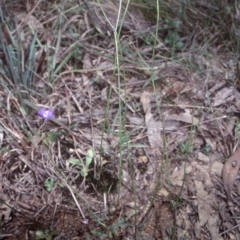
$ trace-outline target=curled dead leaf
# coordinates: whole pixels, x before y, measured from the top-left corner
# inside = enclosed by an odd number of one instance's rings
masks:
[[[237,149],[227,161],[224,165],[222,173],[223,183],[225,190],[227,194],[228,198],[230,198],[231,192],[235,181],[238,175],[239,170],[240,166],[240,147],[237,148]]]
[[[145,91],[141,94],[140,101],[141,103],[145,114],[150,113],[151,109],[150,108],[150,93],[149,93]]]
[[[150,93],[145,91],[141,94],[140,102],[141,100],[142,105],[145,115],[145,122],[147,129],[147,133],[149,142],[152,148],[161,147],[163,146],[162,136],[161,135],[162,123],[159,121],[155,121],[152,114],[151,115],[150,97]]]

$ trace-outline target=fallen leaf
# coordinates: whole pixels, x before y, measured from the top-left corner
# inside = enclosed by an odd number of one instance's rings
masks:
[[[217,174],[217,175],[221,176],[221,175],[223,168],[223,164],[217,161],[216,161],[212,164],[211,169],[211,173]]]
[[[162,126],[161,122],[157,121],[156,121],[152,118],[146,120],[149,116],[146,115],[145,119],[146,123],[148,139],[150,144],[152,148],[161,147],[163,147],[163,143],[161,133]]]
[[[153,115],[151,114],[150,97],[150,93],[144,91],[141,96],[140,100],[142,104],[143,109],[145,114],[145,122],[147,129],[147,133],[149,142],[152,148],[161,147],[163,147],[163,143],[161,134],[162,124],[160,121],[156,121],[153,119]]]
[[[176,169],[171,175],[171,184],[174,186],[182,187],[184,182],[185,177],[186,179],[186,174],[190,174],[192,171],[192,166],[190,165],[183,166],[180,170],[178,170]]]
[[[197,193],[198,208],[198,212],[200,224],[200,226],[203,226],[208,222],[211,215],[214,211],[212,207],[213,199],[214,199],[211,193],[210,195],[206,190],[205,191],[206,187],[202,181],[194,180],[196,181],[194,181]],[[204,177],[209,177],[208,175]]]
[[[224,88],[217,92],[214,100],[213,105],[215,107],[227,102],[233,99],[234,97],[234,90],[231,86],[230,88],[226,87],[227,88]]]
[[[170,115],[166,117],[166,120],[172,120],[179,121],[195,125],[198,125],[199,124],[199,120],[190,114],[191,113],[186,112],[185,113],[181,113],[177,115],[177,114]]]
[[[208,225],[210,234],[212,240],[222,240],[223,238],[219,236],[219,234],[218,217],[216,217],[215,210],[213,206],[216,201],[217,201],[216,198],[212,192],[207,191],[207,189],[211,189],[214,187],[209,173],[208,171],[208,167],[206,166],[199,166],[198,164],[198,174],[203,176],[203,178],[198,180],[196,179],[198,178],[195,174],[195,178],[194,182],[196,191],[197,199],[197,204],[199,220],[199,225],[195,230],[196,236],[200,238],[201,232],[201,230],[199,233],[199,228],[201,228],[206,225]]]
[[[127,116],[128,120],[132,123],[130,124],[139,125],[143,125],[144,122],[142,118],[138,117]]]
[[[228,198],[230,198],[231,192],[235,181],[238,175],[239,170],[240,166],[240,147],[237,148],[237,149],[232,155],[226,162],[224,165],[222,173],[223,183],[225,190],[227,194]]]
[[[107,92],[108,88],[107,87],[103,89],[102,88],[101,95],[101,101],[103,102],[107,102],[108,100],[108,93]]]
[[[149,111],[150,113],[150,94],[148,92],[144,91],[141,95],[140,101],[141,101],[144,112],[146,115]]]
[[[91,69],[93,67],[92,64],[91,60],[90,55],[91,54],[87,53],[83,56],[83,69]]]
[[[201,152],[198,152],[198,160],[202,161],[206,163],[209,163],[210,160],[208,156],[207,156]]]
[[[164,123],[164,128],[166,131],[170,131],[179,130],[179,129],[181,125],[179,121],[171,120],[166,120]]]
[[[216,149],[216,142],[214,138],[209,138],[204,136],[204,138],[206,142],[212,149],[213,150],[215,151]]]
[[[219,81],[218,83],[214,84],[212,88],[209,89],[209,93],[214,93],[218,90],[224,87],[225,83],[226,85],[225,81]]]

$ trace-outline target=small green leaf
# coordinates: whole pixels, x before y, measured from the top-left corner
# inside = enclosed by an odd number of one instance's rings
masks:
[[[47,232],[40,231],[36,231],[34,240],[52,240],[53,236],[52,237],[53,233],[51,232],[45,231]]]
[[[42,140],[45,145],[48,146],[49,146],[49,143],[47,139],[45,138]]]
[[[88,157],[86,157],[86,161],[85,159],[86,163],[86,165],[89,166],[91,164],[92,160],[92,158]]]
[[[93,158],[94,154],[93,150],[91,149],[90,148],[87,152],[87,157],[92,158]]]
[[[180,42],[177,42],[176,46],[179,50],[180,49],[183,47],[183,42],[179,41]]]
[[[91,163],[94,156],[94,153],[92,149],[90,149],[87,151],[87,155],[85,161],[87,166],[89,166]]]
[[[88,174],[88,167],[87,166],[83,166],[81,170],[81,173],[82,177],[86,177]]]
[[[99,231],[93,230],[90,232],[95,236],[99,238],[102,237],[106,237],[108,236],[104,233]]]
[[[70,158],[69,161],[69,163],[74,164],[72,165],[82,166],[82,164],[80,160],[75,158]]]
[[[46,238],[45,237],[45,233],[42,231],[36,231],[35,236],[35,240],[38,240]]]
[[[170,43],[170,39],[168,38],[169,37],[165,38],[164,42],[166,43],[164,44],[169,44]]]
[[[54,184],[54,179],[50,178],[49,178],[45,180],[44,185],[44,186],[48,192],[51,192],[52,188]]]
[[[123,227],[125,223],[125,219],[123,218],[121,218],[117,223],[117,224],[110,227],[111,228],[115,231],[116,230],[120,227]]]
[[[175,28],[179,28],[180,26],[180,21],[176,20],[172,22],[173,27]]]
[[[57,134],[52,132],[48,132],[47,135],[48,138],[50,142],[55,143],[56,143],[57,139]]]

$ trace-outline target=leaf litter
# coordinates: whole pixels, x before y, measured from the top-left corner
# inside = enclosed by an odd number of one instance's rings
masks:
[[[240,147],[238,147],[236,151],[231,155],[224,165],[222,174],[223,182],[224,187],[228,197],[229,199],[231,196],[232,189],[239,172],[240,166]]]
[[[162,138],[161,136],[162,124],[160,121],[156,121],[153,119],[153,115],[151,114],[150,97],[150,93],[144,91],[141,96],[141,99],[140,99],[145,115],[145,123],[146,123],[148,139],[151,147],[154,148],[161,147],[162,149],[163,145]]]
[[[127,239],[141,238],[150,239],[223,239],[238,239],[239,205],[235,198],[239,196],[238,183],[238,150],[233,154],[231,143],[238,144],[237,121],[227,121],[231,118],[236,118],[239,110],[239,93],[233,82],[234,70],[233,57],[226,53],[214,55],[217,51],[206,56],[197,52],[201,32],[197,34],[194,40],[189,39],[183,44],[191,44],[191,52],[183,50],[176,52],[177,61],[167,60],[165,55],[172,51],[170,47],[164,44],[164,36],[159,31],[159,53],[156,53],[156,61],[150,62],[148,55],[135,58],[135,43],[140,54],[153,49],[141,43],[150,37],[139,31],[149,26],[145,21],[135,20],[144,17],[140,14],[136,15],[132,6],[123,25],[123,56],[130,50],[128,58],[121,59],[126,72],[119,77],[123,80],[120,85],[115,82],[113,55],[115,52],[106,19],[101,8],[92,2],[94,12],[86,8],[87,15],[72,16],[73,12],[64,11],[64,16],[67,21],[64,25],[60,49],[55,43],[58,39],[57,32],[52,31],[52,37],[48,38],[46,33],[57,24],[56,16],[48,16],[38,5],[40,1],[36,5],[41,16],[24,15],[21,24],[32,26],[37,21],[36,30],[43,48],[50,46],[47,58],[52,59],[55,47],[60,53],[56,58],[57,69],[46,69],[47,61],[41,53],[39,77],[36,86],[37,95],[30,95],[28,100],[35,106],[54,106],[55,121],[40,121],[36,116],[36,108],[22,118],[17,108],[20,104],[15,96],[17,92],[1,83],[1,99],[6,102],[7,108],[2,107],[0,111],[1,141],[1,193],[0,197],[16,207],[11,219],[11,209],[1,205],[5,233],[0,236],[5,237],[11,232],[10,239],[18,235],[20,228],[28,239],[34,239],[34,232],[38,233],[39,224],[45,223],[56,231],[59,239],[79,239],[103,232],[102,239],[122,237],[122,232]],[[68,159],[84,159],[88,149],[93,149],[95,158],[87,170],[86,189],[81,189],[81,171],[73,164],[69,164]],[[124,140],[123,148],[119,149],[119,121],[116,117],[120,107],[117,95],[127,110],[124,129],[129,133]],[[116,5],[112,4],[107,7],[103,5],[112,24],[116,24]],[[31,229],[21,223],[27,220],[20,212],[35,220]],[[54,185],[49,187],[49,192],[44,189],[44,181],[50,177],[54,180]],[[203,12],[214,7],[200,3],[198,8]],[[118,185],[122,173],[121,192],[116,194],[114,185]],[[157,88],[153,88],[148,78],[153,74]],[[221,183],[221,170],[225,156],[231,156],[225,163]],[[88,19],[92,27],[100,33],[93,36],[93,31],[87,23]],[[190,23],[181,24],[181,35]],[[99,178],[95,179],[92,169],[97,169]],[[192,17],[197,13],[189,8],[188,14]],[[115,230],[108,234],[103,226]],[[23,28],[28,30],[24,36],[32,37],[28,28]],[[54,83],[47,80],[52,76],[56,77]],[[97,12],[100,19],[96,21],[93,14]],[[107,118],[105,113],[108,103],[109,109]],[[133,83],[132,75],[136,79],[142,79]],[[101,37],[104,33],[109,33],[108,37]],[[85,221],[85,215],[89,215],[89,221]],[[160,23],[164,28],[164,20],[166,15]],[[165,29],[167,35],[173,30]],[[230,67],[226,70],[221,63]],[[217,33],[212,41],[217,41]],[[186,66],[187,61],[193,63]],[[43,29],[45,34],[40,37]],[[67,91],[72,97],[66,96]],[[44,52],[40,48],[37,52]]]

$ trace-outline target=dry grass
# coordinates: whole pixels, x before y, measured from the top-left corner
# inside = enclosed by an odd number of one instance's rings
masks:
[[[221,182],[221,173],[216,168],[223,165],[223,159],[230,156],[239,142],[239,70],[238,66],[239,38],[239,7],[236,2],[214,0],[205,2],[193,1],[151,1],[137,0],[128,2],[114,1],[43,1],[4,1],[0,7],[1,22],[0,33],[0,188],[0,239],[168,239],[238,239],[238,188],[233,186],[233,199],[228,199]],[[44,121],[37,113],[40,108],[53,110],[55,118]],[[93,157],[89,156],[89,151],[94,153]],[[212,219],[206,212],[211,212]],[[210,195],[212,199],[204,198]]]

